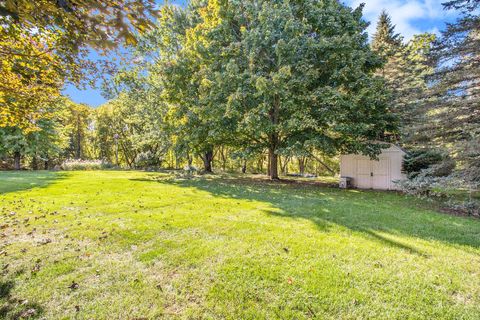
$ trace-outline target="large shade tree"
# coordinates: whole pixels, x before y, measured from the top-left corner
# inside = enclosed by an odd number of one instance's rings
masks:
[[[353,10],[335,1],[284,1],[272,3],[268,1],[210,1],[193,1],[186,11],[167,7],[161,14],[160,25],[150,42],[159,52],[154,64],[157,76],[163,80],[162,94],[169,103],[176,128],[180,128],[179,135],[188,146],[207,160],[205,166],[208,171],[208,156],[216,144],[228,144],[247,153],[269,151],[269,173],[272,179],[278,179],[278,154],[317,149],[327,154],[342,152],[360,152],[374,156],[381,146],[371,141],[385,137],[385,131],[395,129],[387,105],[382,80],[373,75],[373,71],[381,65],[381,59],[370,50],[365,30],[367,23],[362,20],[361,7]]]
[[[205,109],[214,108],[219,109],[235,123],[233,134],[237,142],[246,147],[269,150],[269,174],[272,179],[278,179],[278,155],[292,147],[303,149],[316,148],[328,154],[340,152],[358,152],[374,156],[381,146],[371,141],[384,137],[385,131],[394,129],[387,105],[382,81],[371,74],[380,64],[380,59],[370,50],[365,30],[367,23],[362,20],[362,7],[353,10],[335,1],[285,1],[272,3],[268,1],[211,1],[204,7],[201,23],[208,29],[203,32],[203,40],[195,49],[196,57],[208,66],[209,72],[202,72],[199,81],[206,96],[216,98],[216,104],[205,104]],[[210,61],[213,52],[216,58]]]
[[[215,144],[227,144],[227,135],[222,134],[227,132],[228,123],[222,112],[222,104],[218,102],[222,91],[215,91],[209,90],[214,83],[208,80],[218,69],[223,60],[219,58],[218,44],[223,38],[216,39],[209,37],[209,33],[218,24],[213,15],[213,2],[206,4],[202,1],[192,1],[187,8],[183,10],[172,6],[165,6],[160,13],[160,22],[157,29],[148,40],[147,50],[158,50],[158,56],[150,70],[154,78],[161,79],[161,95],[169,105],[169,112],[167,118],[177,154],[187,158],[190,165],[194,156],[200,157],[203,161],[205,172],[212,172],[212,166]]]
[[[0,76],[7,80],[0,87],[0,126],[18,126],[22,129],[34,129],[36,119],[42,116],[41,102],[50,103],[58,96],[66,80],[81,86],[87,78],[93,84],[98,76],[104,73],[97,70],[108,71],[113,64],[104,59],[100,61],[92,61],[89,55],[90,49],[97,49],[102,55],[122,45],[136,44],[136,35],[149,29],[153,24],[152,19],[156,15],[155,2],[151,0],[94,1],[48,0],[0,0],[0,7]]]
[[[383,80],[373,74],[383,60],[371,51],[365,30],[368,24],[362,20],[362,7],[354,10],[335,1],[302,1],[293,3],[286,1],[194,1],[185,9],[169,6],[162,8],[158,27],[140,43],[141,61],[147,61],[144,71],[149,74],[147,86],[154,88],[169,108],[164,117],[170,126],[175,145],[183,149],[187,155],[193,153],[204,158],[206,172],[211,169],[212,151],[216,145],[229,145],[243,156],[268,151],[270,177],[278,179],[278,156],[282,154],[308,154],[314,149],[330,155],[340,152],[357,152],[374,156],[379,152],[381,145],[373,141],[386,138],[386,132],[396,130],[388,107]],[[130,84],[129,92],[136,92]],[[152,80],[156,81],[158,85],[152,85]]]

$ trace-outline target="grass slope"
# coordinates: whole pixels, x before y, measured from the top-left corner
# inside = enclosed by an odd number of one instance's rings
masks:
[[[0,173],[0,210],[1,228],[0,269],[0,318],[105,319],[207,318],[215,319],[293,318],[347,319],[478,319],[480,315],[480,221],[437,213],[429,210],[420,202],[394,193],[340,190],[309,185],[268,183],[252,179],[210,177],[183,179],[167,174],[138,172],[99,171],[62,173]]]

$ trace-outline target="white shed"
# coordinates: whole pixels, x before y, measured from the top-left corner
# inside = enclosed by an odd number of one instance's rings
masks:
[[[394,190],[398,188],[393,181],[405,179],[406,175],[402,172],[403,162],[405,152],[398,146],[391,144],[389,148],[383,149],[377,160],[371,160],[368,156],[353,154],[341,155],[340,160],[340,177],[351,177],[351,186],[364,189]]]

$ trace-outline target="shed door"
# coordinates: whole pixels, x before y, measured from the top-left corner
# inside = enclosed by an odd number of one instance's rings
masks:
[[[372,174],[373,172],[372,181],[372,187],[375,189],[390,189],[390,163],[389,158],[379,158],[379,161],[372,161]]]
[[[383,157],[378,160],[360,159],[356,159],[356,180],[355,184],[358,188],[369,189],[390,189],[390,163],[389,158]]]
[[[372,176],[371,178],[372,170],[372,165],[370,160],[366,159],[357,159],[356,162],[357,171],[356,178],[357,181],[355,183],[358,188],[363,188],[368,189],[372,188]]]

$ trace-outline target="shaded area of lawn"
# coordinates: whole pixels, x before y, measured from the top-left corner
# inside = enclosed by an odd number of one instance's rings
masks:
[[[4,194],[10,192],[14,192],[18,191],[25,190],[37,187],[45,187],[57,180],[66,178],[67,174],[64,172],[42,171],[0,171],[0,194]]]
[[[480,222],[476,219],[455,217],[429,210],[424,210],[426,203],[420,200],[393,192],[350,190],[345,191],[334,188],[321,188],[307,184],[287,182],[274,182],[258,179],[228,179],[224,178],[220,179],[176,179],[171,177],[149,180],[184,187],[192,187],[209,192],[214,195],[222,197],[267,202],[279,210],[268,210],[268,214],[294,219],[308,219],[314,222],[320,230],[325,230],[329,223],[334,223],[362,233],[367,237],[381,242],[386,245],[400,248],[423,255],[421,251],[386,237],[382,233],[399,234],[429,240],[435,240],[455,245],[470,246],[476,248],[480,247]],[[422,213],[418,214],[421,207]]]
[[[0,280],[0,301],[7,301],[2,305],[0,305],[0,319],[31,319],[40,317],[43,313],[43,308],[38,304],[34,302],[30,301],[26,299],[20,299],[14,294],[15,284],[14,280]]]

